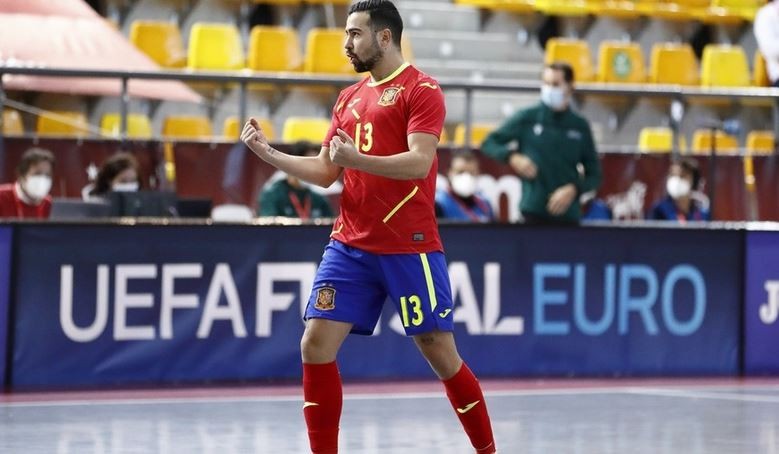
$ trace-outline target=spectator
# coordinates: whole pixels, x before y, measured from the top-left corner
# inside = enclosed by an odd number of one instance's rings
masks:
[[[710,220],[710,212],[693,198],[694,191],[698,190],[701,177],[697,162],[688,158],[681,158],[673,162],[670,167],[666,183],[667,196],[655,204],[648,215],[648,219],[674,221],[685,223],[689,221],[705,221]]]
[[[53,155],[50,151],[38,148],[31,148],[24,153],[17,168],[17,182],[0,186],[0,217],[7,218],[28,218],[45,219],[49,217],[52,202],[49,193],[52,186],[52,177],[55,160]]]
[[[117,192],[131,192],[140,190],[139,166],[137,161],[132,154],[125,152],[119,152],[104,162],[98,173],[94,186],[89,192],[90,196],[97,197],[103,197],[112,191]]]
[[[286,176],[272,183],[261,192],[258,202],[258,212],[260,216],[282,216],[307,220],[312,218],[333,217],[333,210],[325,197],[311,190],[309,186],[298,178],[291,175]],[[296,156],[303,156],[315,158],[319,155],[320,149],[307,142],[297,142],[289,154]]]
[[[761,7],[757,13],[754,22],[754,33],[758,44],[759,50],[765,58],[769,79],[774,87],[779,87],[779,1],[775,0],[769,0],[767,4]]]
[[[494,220],[493,212],[488,201],[477,193],[477,178],[480,172],[478,160],[471,151],[462,151],[453,154],[447,175],[449,184],[449,190],[437,190],[435,200],[436,216],[441,219],[476,222],[488,222]]]
[[[598,198],[595,191],[591,191],[581,195],[579,199],[582,213],[581,220],[598,221],[613,220],[613,215],[612,211],[606,202],[602,199]]]
[[[516,113],[488,136],[482,145],[482,152],[495,159],[507,162],[522,180],[522,198],[520,208],[526,223],[539,225],[562,224],[578,225],[581,215],[579,195],[597,189],[601,180],[601,169],[588,121],[572,111],[570,105],[573,92],[574,71],[567,63],[552,63],[544,69],[540,104]],[[518,151],[512,152],[508,145],[514,141]],[[583,174],[577,169],[581,163]]]

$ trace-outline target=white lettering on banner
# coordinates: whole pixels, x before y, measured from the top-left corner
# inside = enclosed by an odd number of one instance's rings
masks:
[[[155,336],[155,330],[153,326],[127,326],[127,310],[134,308],[152,308],[154,303],[154,294],[148,293],[129,294],[127,286],[130,279],[152,279],[157,277],[157,269],[155,265],[145,264],[143,265],[117,265],[115,271],[115,293],[114,304],[115,308],[114,321],[114,339],[119,340],[153,340]]]
[[[190,264],[166,264],[162,266],[162,285],[160,319],[160,339],[171,339],[174,337],[173,326],[173,311],[176,309],[196,309],[199,305],[198,294],[175,294],[175,279],[197,279],[202,277],[203,269],[202,264],[194,263]]]
[[[60,323],[64,333],[70,339],[76,342],[90,342],[99,337],[106,327],[108,317],[109,269],[108,265],[99,265],[97,271],[98,280],[97,287],[95,318],[90,326],[83,328],[76,326],[73,317],[73,265],[62,265],[61,269],[60,296]]]
[[[779,317],[779,280],[769,280],[764,283],[764,288],[767,293],[768,301],[759,307],[759,315],[762,322],[767,325],[775,323]]]
[[[299,283],[300,317],[304,314],[310,292],[313,286],[317,265],[313,263],[262,263],[257,266],[257,286],[256,319],[255,333],[257,337],[270,337],[272,333],[272,318],[274,312],[288,310],[295,298],[295,293],[276,293],[273,289],[275,282],[282,282],[286,281]]]
[[[227,320],[231,321],[234,335],[241,338],[248,336],[241,310],[241,305],[236,286],[230,268],[228,264],[221,263],[216,266],[206,299],[204,311],[197,332],[197,337],[200,339],[208,338],[212,325],[215,320]],[[224,293],[227,306],[219,306],[220,296]]]

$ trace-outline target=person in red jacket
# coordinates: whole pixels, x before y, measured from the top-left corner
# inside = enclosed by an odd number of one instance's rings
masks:
[[[0,185],[0,218],[21,218],[48,219],[51,209],[51,199],[49,195],[52,185],[52,177],[55,160],[53,155],[50,151],[39,148],[31,148],[24,153],[17,169],[17,182]]]

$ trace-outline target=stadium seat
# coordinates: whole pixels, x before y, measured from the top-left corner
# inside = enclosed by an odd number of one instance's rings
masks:
[[[709,4],[709,0],[637,0],[637,9],[645,15],[659,19],[675,21],[687,21],[695,19],[699,16],[704,9],[708,8]]]
[[[242,44],[238,29],[233,24],[197,22],[193,25],[190,32],[188,55],[188,68],[198,70],[234,70],[243,68],[244,60]]]
[[[593,72],[592,61],[590,51],[586,42],[582,40],[569,39],[563,38],[552,38],[547,41],[544,62],[546,65],[554,62],[565,62],[571,65],[574,70],[575,78],[576,82],[585,82],[593,80]]]
[[[753,154],[770,154],[774,152],[774,145],[775,137],[772,131],[753,131],[748,134],[746,141],[746,147],[747,151]]]
[[[753,61],[753,85],[760,87],[767,87],[771,85],[769,77],[767,71],[766,63],[765,59],[760,51],[756,50]]]
[[[521,14],[533,13],[536,9],[536,0],[455,0],[456,4],[472,6],[495,11],[504,11]]]
[[[631,0],[604,0],[599,3],[590,2],[592,15],[612,17],[620,19],[635,19],[641,16],[641,13],[635,1]]]
[[[127,137],[135,139],[149,139],[153,137],[151,122],[148,116],[141,114],[134,114],[130,113],[127,118]],[[101,120],[101,130],[104,135],[115,137],[120,137],[121,121],[120,113],[109,113],[104,115]]]
[[[89,135],[89,125],[85,115],[81,112],[67,111],[55,111],[44,113],[38,116],[36,128],[36,133],[41,136],[81,137]]]
[[[132,23],[130,31],[130,39],[133,44],[159,65],[168,68],[180,68],[186,65],[186,55],[180,30],[176,24],[172,22],[147,20],[140,20]]]
[[[223,137],[227,140],[236,140],[240,139],[240,134],[243,127],[243,123],[239,121],[238,117],[232,116],[225,119],[223,126]],[[272,123],[267,119],[258,119],[258,122],[264,134],[269,141],[275,141],[275,132]]]
[[[710,11],[711,10],[715,11],[720,10],[725,14],[732,17],[738,17],[743,20],[751,22],[753,21],[757,11],[765,2],[765,0],[712,0]]]
[[[303,68],[303,60],[299,39],[296,31],[290,27],[256,26],[251,30],[248,57],[248,68],[255,71],[297,71]]]
[[[306,3],[311,4],[323,4],[344,5],[348,5],[350,4],[352,0],[305,0]]]
[[[696,130],[693,135],[692,152],[698,154],[708,154],[711,150],[711,135],[710,131],[706,129]],[[725,133],[721,131],[717,131],[715,137],[716,152],[733,152],[738,150],[738,141],[736,137]]]
[[[606,41],[601,43],[599,50],[598,77],[598,81],[602,82],[617,83],[642,83],[646,81],[646,71],[643,56],[640,45],[636,43]]]
[[[536,0],[535,5],[536,9],[550,16],[587,16],[590,12],[590,6],[587,0]]]
[[[344,52],[344,32],[340,29],[335,29],[313,28],[308,33],[304,68],[306,72],[334,74],[344,74],[355,75],[354,69]]]
[[[673,151],[673,132],[671,128],[667,127],[645,127],[640,132],[638,144],[639,151],[646,153],[667,153]]]
[[[490,124],[476,123],[472,124],[470,145],[474,147],[480,146],[490,132],[496,128],[496,125]],[[460,124],[456,125],[454,136],[454,145],[460,147],[465,146],[465,124]]]
[[[167,138],[178,139],[210,139],[212,132],[210,121],[207,117],[203,116],[182,115],[180,116],[169,116],[164,119],[162,131],[162,135]]]
[[[750,76],[746,53],[740,46],[710,44],[705,46],[703,53],[701,82],[703,86],[712,87],[745,87],[751,85]],[[727,67],[727,71],[722,69]]]
[[[3,135],[24,135],[24,128],[21,116],[19,112],[15,110],[9,109],[4,109],[2,113],[3,117],[2,116],[3,130],[2,128]]]
[[[285,6],[292,5],[290,6],[298,5],[302,4],[302,0],[252,0],[253,3],[262,4],[269,4],[281,6]]]
[[[284,123],[282,135],[282,141],[286,143],[292,143],[303,140],[316,144],[321,144],[326,138],[330,125],[330,120],[324,118],[302,117],[288,117]]]
[[[695,85],[699,84],[699,68],[695,55],[691,46],[687,44],[659,43],[652,47],[650,67],[650,82],[662,84]]]

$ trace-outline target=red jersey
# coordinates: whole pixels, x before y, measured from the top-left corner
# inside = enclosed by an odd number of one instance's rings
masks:
[[[51,197],[47,196],[38,205],[28,204],[20,197],[14,184],[5,184],[0,186],[0,218],[31,218],[44,219],[48,218],[51,210]]]
[[[331,237],[348,245],[377,254],[418,253],[443,251],[434,210],[435,190],[438,161],[436,156],[425,179],[405,180],[392,179],[353,169],[344,169],[344,182],[339,215],[335,222]],[[383,80],[373,83],[369,77],[342,91],[334,107],[331,126],[324,144],[327,148],[338,127],[351,135],[359,152],[377,156],[388,156],[409,151],[408,135],[412,133],[427,133],[440,137],[445,117],[444,97],[437,81],[405,62],[400,68]]]

